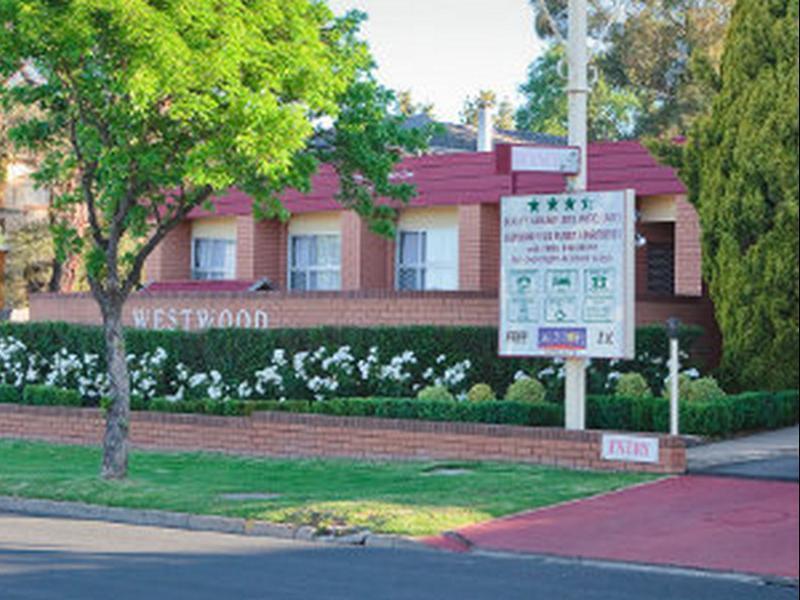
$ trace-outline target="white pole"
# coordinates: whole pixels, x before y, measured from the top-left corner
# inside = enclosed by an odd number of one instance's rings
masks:
[[[671,435],[679,435],[679,362],[678,351],[679,349],[677,336],[670,339],[670,421],[670,431]]]
[[[588,96],[587,73],[587,11],[586,0],[569,0],[568,9],[568,45],[567,49],[568,69],[568,144],[580,148],[580,168],[578,174],[569,178],[569,191],[585,191],[587,186],[587,100]],[[569,357],[566,361],[565,402],[565,425],[566,429],[585,430],[586,359]]]

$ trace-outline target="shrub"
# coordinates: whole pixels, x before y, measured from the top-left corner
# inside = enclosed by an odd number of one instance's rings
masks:
[[[679,374],[679,400],[693,402],[699,401],[706,402],[726,397],[724,392],[713,377],[704,377],[697,379],[693,379],[684,373]],[[662,394],[664,398],[670,398],[670,378],[667,378]]]
[[[545,400],[545,388],[539,381],[533,378],[521,378],[509,385],[506,394],[505,399],[509,401],[526,402],[541,402]]]
[[[22,397],[19,388],[11,385],[5,384],[0,384],[0,403],[20,403]]]
[[[678,393],[680,399],[686,399],[690,393],[689,390],[693,379],[686,373],[680,373],[678,379]],[[668,399],[671,397],[671,376],[664,379],[664,385],[662,391],[662,397]]]
[[[355,357],[368,357],[372,347],[377,347],[382,364],[411,350],[416,362],[403,364],[403,370],[411,375],[409,380],[397,384],[385,377],[386,386],[378,388],[373,384],[375,376],[363,381],[357,372],[350,374],[336,372],[337,390],[324,392],[327,397],[388,395],[409,396],[412,382],[447,385],[449,389],[467,389],[472,382],[484,382],[495,390],[505,389],[518,371],[533,373],[548,388],[551,401],[560,398],[563,376],[549,359],[509,358],[497,360],[497,328],[493,327],[384,326],[380,327],[328,327],[257,330],[218,329],[196,332],[126,329],[126,351],[141,359],[147,352],[152,359],[160,347],[166,352],[166,360],[146,380],[154,379],[154,385],[146,390],[150,398],[174,393],[171,383],[181,364],[190,374],[219,372],[226,393],[241,398],[248,396],[238,391],[238,385],[250,379],[251,388],[253,374],[265,368],[266,359],[281,349],[287,356],[324,347],[332,350],[347,346]],[[105,372],[104,339],[100,327],[53,322],[14,323],[4,322],[0,324],[0,336],[12,336],[24,344],[28,353],[46,358],[63,347],[76,356],[97,355],[96,372]],[[663,326],[649,325],[636,328],[636,359],[629,361],[594,360],[587,375],[589,392],[597,394],[610,392],[608,375],[613,371],[635,371],[641,373],[654,390],[660,387],[666,374],[667,337]],[[286,380],[285,390],[251,394],[250,398],[312,398],[314,394],[301,380]],[[693,325],[680,329],[680,348],[689,350],[703,330]],[[466,380],[456,382],[460,370],[453,367],[468,360],[470,364]],[[201,384],[189,395],[199,398],[210,392]],[[0,359],[0,383],[15,383],[3,380],[2,364]],[[424,374],[431,366],[436,372],[425,379]],[[452,371],[450,381],[444,381],[444,371]],[[446,362],[436,362],[442,356],[446,356]],[[553,375],[545,376],[541,371],[549,371]]]
[[[43,406],[82,406],[82,397],[77,391],[65,389],[44,385],[29,385],[24,388],[22,398],[23,404]]]
[[[631,398],[644,398],[652,396],[650,387],[644,377],[638,373],[632,372],[623,374],[616,380],[615,391],[616,396]]]
[[[467,394],[467,400],[471,402],[479,402],[495,400],[496,398],[495,393],[489,385],[484,383],[478,383],[471,387]]]
[[[710,401],[726,397],[725,394],[713,377],[707,376],[691,381],[688,387],[688,391],[685,399],[692,402],[705,401]]]
[[[444,386],[426,386],[418,392],[417,397],[420,400],[454,401],[455,399],[452,393]]]

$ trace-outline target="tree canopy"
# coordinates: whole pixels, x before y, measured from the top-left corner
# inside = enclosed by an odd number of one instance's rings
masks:
[[[798,0],[739,0],[734,11],[722,59],[721,86],[709,115],[698,120],[692,130],[682,158],[681,174],[700,215],[703,239],[704,272],[723,337],[723,370],[729,382],[741,388],[798,388],[798,206]]]
[[[112,402],[107,423],[104,474],[124,477],[129,386],[121,326],[122,305],[138,283],[145,259],[166,234],[196,206],[212,207],[212,198],[234,185],[251,195],[258,217],[287,216],[279,195],[287,187],[307,191],[311,176],[322,160],[332,165],[341,178],[338,200],[364,217],[377,232],[392,233],[394,212],[377,198],[407,199],[414,193],[410,184],[391,182],[389,175],[403,153],[423,147],[426,132],[399,127],[404,118],[388,113],[395,97],[370,77],[373,62],[365,44],[356,36],[364,13],[352,12],[337,18],[324,3],[305,0],[0,0],[0,74],[9,77],[26,64],[36,70],[41,82],[1,88],[3,108],[32,107],[8,134],[17,145],[43,156],[37,176],[40,183],[57,190],[53,208],[63,216],[53,227],[59,255],[82,253],[90,285],[104,318]]]
[[[531,65],[527,82],[520,87],[526,102],[517,110],[515,117],[517,128],[525,130],[561,136],[567,136],[567,117],[566,72],[560,67],[565,59],[563,47],[555,44]],[[588,134],[590,140],[627,138],[634,134],[637,120],[640,110],[640,104],[636,95],[624,88],[615,88],[608,83],[601,71],[594,70],[597,76],[589,96],[588,115]]]
[[[589,3],[588,26],[596,82],[592,90],[597,115],[602,117],[604,124],[596,133],[619,137],[620,133],[635,137],[684,135],[697,116],[706,112],[714,95],[715,74],[718,69],[725,32],[734,0],[598,0]],[[528,82],[521,88],[528,101],[518,117],[519,125],[529,128],[552,122],[553,106],[560,106],[563,91],[555,87],[548,93],[541,90],[560,81],[555,64],[560,57],[546,55],[531,66]],[[552,52],[556,52],[566,35],[567,21],[567,0],[529,0],[535,12],[535,24],[538,34],[550,43]],[[538,119],[535,110],[543,105],[550,110],[547,118]]]

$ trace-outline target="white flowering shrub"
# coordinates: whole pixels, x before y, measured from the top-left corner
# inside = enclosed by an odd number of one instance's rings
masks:
[[[132,397],[146,403],[158,395],[172,401],[208,398],[212,400],[305,398],[321,400],[337,396],[412,396],[425,386],[445,387],[456,395],[464,395],[469,384],[470,360],[450,361],[443,353],[437,357],[434,364],[422,369],[413,350],[382,357],[378,347],[372,346],[363,356],[356,356],[347,344],[331,350],[324,345],[312,350],[304,350],[290,354],[282,349],[275,349],[251,375],[238,381],[227,381],[219,370],[194,372],[181,361],[170,366],[168,353],[160,347],[140,355],[127,355]],[[29,352],[25,344],[10,336],[0,338],[0,382],[20,388],[27,384],[40,384],[76,390],[91,403],[98,403],[102,397],[108,394],[109,382],[100,356],[96,354],[74,354],[63,348],[46,357]]]
[[[487,361],[485,349],[479,348],[468,358],[463,357],[466,350],[448,345],[449,353],[430,351],[430,339],[426,350],[396,350],[399,344],[395,341],[390,352],[377,345],[365,347],[360,344],[322,345],[290,351],[277,346],[258,354],[252,347],[244,364],[230,347],[198,360],[198,355],[188,351],[186,356],[167,340],[167,346],[174,348],[173,355],[160,347],[128,355],[132,400],[142,406],[158,397],[172,402],[203,399],[223,402],[227,399],[322,400],[338,397],[415,397],[424,387],[445,387],[456,399],[465,400],[470,386],[483,380],[500,390],[521,379],[532,378],[543,384],[548,400],[562,398],[565,376],[564,361],[557,359]],[[103,356],[91,353],[74,353],[65,348],[51,349],[37,343],[35,338],[25,338],[38,352],[32,350],[11,334],[0,338],[0,383],[21,389],[28,384],[42,384],[77,390],[88,404],[97,404],[110,391]],[[620,373],[634,371],[642,374],[652,389],[660,389],[667,370],[665,358],[653,350],[658,344],[651,344],[651,350],[643,349],[633,361],[601,360],[592,362],[588,374],[588,390],[596,394],[613,393]],[[147,348],[148,343],[140,343],[138,347]],[[688,371],[696,378],[700,373]],[[682,352],[682,363],[687,356]]]

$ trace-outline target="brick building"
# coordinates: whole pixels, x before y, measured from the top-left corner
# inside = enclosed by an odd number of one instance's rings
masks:
[[[399,211],[395,241],[373,235],[354,212],[342,210],[334,199],[338,182],[332,170],[324,168],[314,177],[309,194],[287,191],[282,200],[293,216],[287,222],[254,220],[250,199],[237,189],[216,199],[214,212],[197,209],[161,243],[145,264],[145,288],[130,299],[125,317],[129,324],[141,327],[178,328],[237,325],[242,326],[297,327],[324,324],[497,324],[498,312],[500,234],[499,203],[502,195],[563,192],[565,177],[554,173],[498,174],[495,152],[451,152],[408,158],[397,167],[395,176],[416,185],[417,197]],[[669,315],[705,327],[704,347],[715,355],[720,343],[710,303],[704,293],[701,277],[699,224],[695,209],[686,201],[686,190],[671,168],[660,165],[639,142],[590,143],[588,154],[589,190],[635,189],[637,198],[637,232],[643,242],[637,250],[636,319],[639,324],[664,321]],[[100,315],[89,296],[39,294],[31,301],[31,318],[98,323]]]

